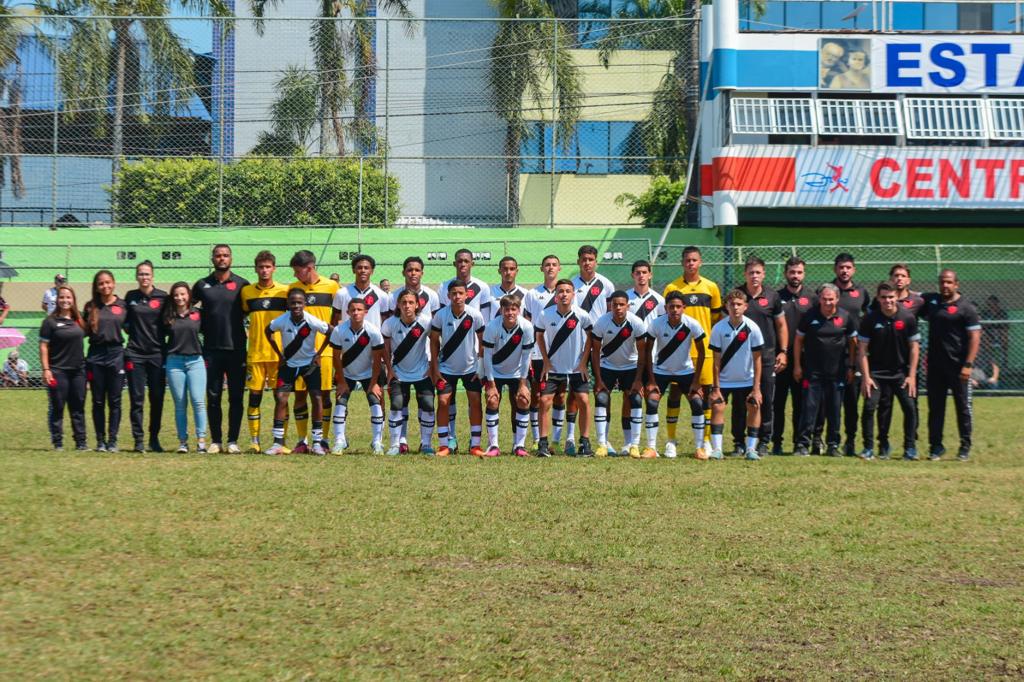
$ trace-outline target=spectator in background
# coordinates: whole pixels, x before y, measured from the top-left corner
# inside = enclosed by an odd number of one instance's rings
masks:
[[[6,303],[2,296],[0,296],[0,326],[4,323],[7,317],[10,310],[10,305]]]
[[[26,361],[20,358],[17,350],[12,350],[8,356],[3,368],[2,380],[4,387],[28,386],[28,365]]]
[[[45,291],[42,298],[41,309],[48,315],[52,314],[56,308],[57,302],[57,288],[67,284],[67,280],[64,275],[57,273],[54,278],[54,286]]]
[[[379,288],[385,292],[391,294],[391,284],[389,279],[385,278],[380,280],[379,284]]]
[[[340,274],[336,272],[330,274],[329,279],[339,283],[340,285]]]

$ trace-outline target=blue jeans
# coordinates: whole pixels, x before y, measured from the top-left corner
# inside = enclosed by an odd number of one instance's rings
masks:
[[[197,438],[204,439],[207,431],[207,413],[205,401],[206,383],[206,367],[202,355],[183,355],[171,354],[166,357],[166,367],[167,381],[175,407],[175,420],[179,442],[187,442],[188,430],[186,394],[192,405]]]

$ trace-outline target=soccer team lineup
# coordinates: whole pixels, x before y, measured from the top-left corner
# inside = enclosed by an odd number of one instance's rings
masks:
[[[352,255],[350,285],[320,274],[313,252],[302,249],[288,256],[290,285],[281,284],[278,257],[266,249],[255,256],[253,283],[236,272],[229,244],[212,248],[212,273],[194,283],[176,282],[166,292],[155,287],[152,262],[136,265],[137,287],[120,296],[111,271],[97,271],[83,306],[67,284],[56,286],[56,307],[40,328],[40,356],[49,398],[49,432],[54,449],[64,450],[64,414],[68,414],[74,449],[118,452],[124,387],[134,451],[164,452],[160,431],[165,392],[172,396],[178,453],[346,454],[451,456],[461,451],[454,431],[461,418],[469,422],[468,453],[476,457],[620,456],[640,459],[685,456],[707,461],[733,456],[752,461],[780,454],[942,459],[946,396],[951,392],[959,438],[957,459],[970,458],[972,415],[970,374],[979,348],[981,327],[977,310],[960,292],[956,271],[942,270],[934,294],[911,291],[910,268],[898,262],[870,291],[855,281],[856,260],[849,252],[835,255],[833,280],[815,287],[804,282],[805,262],[795,255],[785,263],[785,287],[764,287],[765,262],[755,256],[745,262],[742,284],[726,290],[701,274],[700,248],[683,248],[679,274],[661,293],[653,290],[651,262],[636,260],[626,287],[601,275],[595,246],[579,246],[574,275],[554,254],[542,258],[540,286],[523,288],[517,259],[507,255],[498,262],[499,283],[489,284],[473,274],[473,252],[462,248],[454,254],[454,275],[434,290],[423,284],[424,261],[413,255],[403,262],[404,282],[392,290],[374,283],[375,258],[366,254]],[[360,395],[369,408],[370,442],[348,440],[349,402]],[[918,383],[928,391],[927,450],[918,455]],[[895,401],[903,414],[902,448],[896,452],[888,438]],[[272,442],[260,442],[266,410],[272,412]],[[928,349],[922,354],[920,320],[927,321]],[[456,408],[457,391],[465,391],[464,416]],[[791,449],[782,442],[787,420],[791,425]],[[612,392],[621,392],[621,409],[613,410]],[[243,421],[249,426],[248,444],[240,441]],[[91,410],[92,439],[87,435],[86,410]],[[690,428],[678,431],[681,410]],[[512,448],[499,447],[500,432]]]

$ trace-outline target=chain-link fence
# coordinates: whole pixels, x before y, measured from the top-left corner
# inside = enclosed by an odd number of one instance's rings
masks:
[[[617,16],[596,7],[567,19],[459,19],[403,17],[253,18],[24,17],[0,27],[16,33],[17,50],[1,68],[4,124],[0,144],[6,175],[0,198],[0,224],[54,225],[107,224],[180,226],[615,225],[641,222],[617,196],[643,193],[655,173],[683,173],[697,102],[697,19]]]
[[[912,290],[936,292],[938,273],[946,267],[957,270],[964,295],[976,304],[983,321],[982,347],[976,367],[983,374],[978,390],[994,392],[1024,392],[1024,288],[1021,279],[1024,246],[980,246],[892,245],[884,246],[702,246],[704,264],[701,272],[725,288],[743,282],[743,262],[753,254],[767,262],[766,286],[784,287],[784,262],[795,254],[806,260],[806,282],[813,285],[832,280],[834,255],[845,250],[856,256],[856,280],[871,290],[887,277],[893,263],[907,264],[913,279]],[[120,295],[134,286],[134,263],[147,259],[154,261],[157,285],[165,287],[177,280],[194,281],[207,274],[211,245],[174,245],[43,247],[12,248],[1,245],[6,262],[18,269],[18,280],[44,282],[58,272],[67,276],[82,302],[87,298],[92,275],[100,267],[114,271]],[[251,278],[251,260],[264,247],[276,253],[280,264],[278,280],[291,281],[291,272],[283,265],[297,248],[312,248],[318,257],[321,274],[337,273],[343,283],[351,280],[350,259],[357,253],[370,253],[377,261],[375,280],[388,279],[397,286],[402,283],[401,264],[405,257],[418,254],[426,263],[424,282],[434,285],[453,275],[453,253],[467,242],[406,242],[391,245],[376,243],[369,237],[364,241],[323,244],[241,244],[234,247],[235,271]],[[473,273],[486,281],[498,282],[497,263],[505,254],[516,257],[520,265],[519,283],[533,287],[541,281],[539,262],[550,252],[562,258],[564,275],[574,274],[578,241],[553,239],[540,243],[477,235],[471,245],[477,261]],[[1,291],[12,309],[0,331],[0,343],[6,343],[4,334],[22,335],[19,348],[33,378],[39,375],[37,330],[43,315],[40,306],[43,285],[14,282]],[[600,270],[621,287],[631,286],[630,267],[634,260],[652,258],[651,241],[626,237],[599,242]],[[665,245],[655,263],[655,287],[659,290],[680,274],[679,264],[683,243]]]

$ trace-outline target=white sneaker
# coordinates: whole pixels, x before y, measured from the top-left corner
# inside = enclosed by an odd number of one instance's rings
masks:
[[[189,451],[187,442],[181,442],[179,446],[176,451],[177,453],[182,454],[187,454]]]
[[[346,448],[346,443],[343,441],[335,441],[333,446],[331,450],[331,455],[343,455]]]
[[[321,442],[317,441],[319,442],[314,443],[313,447],[311,449],[312,454],[318,456],[322,456],[326,455],[326,451]]]
[[[264,454],[273,456],[285,454],[285,447],[283,444],[273,443],[264,453]]]
[[[670,441],[665,444],[664,449],[662,455],[663,457],[672,459],[677,457],[676,444]]]
[[[397,456],[400,454],[400,450],[399,446],[392,446],[387,450],[386,455],[391,456]]]
[[[229,442],[226,448],[226,452],[229,454],[241,454],[241,450],[238,445],[234,442]]]
[[[378,441],[371,444],[372,454],[375,455],[384,455],[384,450],[381,442]]]
[[[211,443],[207,448],[206,452],[209,454],[217,454],[221,453],[221,446],[217,443]]]
[[[614,457],[618,456],[619,453],[617,449],[609,444],[604,444],[607,450],[607,456]]]
[[[706,452],[710,452],[713,450],[710,439],[705,439],[703,443],[703,448]]]

